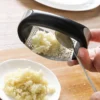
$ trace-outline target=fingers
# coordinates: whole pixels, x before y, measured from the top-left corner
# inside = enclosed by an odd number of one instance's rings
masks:
[[[93,59],[94,59],[95,55],[95,50],[93,49],[89,49],[91,50],[88,50],[90,58]],[[72,61],[68,61],[68,65],[71,66],[77,65],[78,63],[78,61],[76,60],[70,60]]]
[[[100,92],[98,92],[94,93],[91,97],[90,100],[100,100]]]
[[[93,62],[95,69],[96,67],[97,72],[100,72],[100,48],[99,48],[97,49],[96,50],[96,55]]]
[[[87,49],[83,48],[80,48],[78,54],[79,59],[80,59],[83,66],[87,69],[91,71],[95,71],[100,72],[100,48],[99,47],[95,49],[91,49],[93,50],[89,53],[91,54],[88,53]],[[90,56],[94,57],[92,60],[90,57]]]
[[[97,30],[91,30],[91,40],[90,38],[91,41],[100,42],[100,29],[95,29]]]
[[[97,48],[89,50],[89,53],[88,50],[84,48],[80,48],[78,54],[79,59],[80,59],[82,64],[86,69],[91,71],[94,72],[100,72],[100,47]],[[68,65],[71,66],[78,64],[78,61],[75,60],[73,61],[68,62]]]
[[[100,67],[99,69],[100,64],[100,60],[99,62],[100,56],[100,52],[99,53],[97,53],[99,51],[100,51],[100,48],[99,49],[97,52],[97,47],[96,49],[94,49],[90,50],[88,54],[88,52],[85,48],[81,48],[79,51],[78,56],[80,59],[82,63],[85,68],[91,71],[96,71],[100,72]],[[100,29],[96,30],[98,29],[94,30],[91,30],[91,40],[90,38],[91,41],[100,42]],[[68,65],[71,66],[78,64],[78,62],[76,61],[70,61],[69,60]]]
[[[83,66],[88,70],[92,71],[96,71],[96,70],[91,59],[90,58],[89,54],[87,50],[88,49],[82,48],[80,48],[78,54],[78,56]]]

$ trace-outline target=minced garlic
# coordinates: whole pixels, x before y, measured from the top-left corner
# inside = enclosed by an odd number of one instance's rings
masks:
[[[35,53],[40,54],[46,55],[49,56],[57,56],[59,54],[60,48],[60,44],[57,40],[54,34],[50,32],[48,33],[47,33],[44,31],[39,31],[36,33],[37,34],[33,36],[32,39],[32,47],[34,48],[32,48]]]
[[[5,80],[4,91],[7,95],[12,97],[16,100],[45,100],[46,95],[51,94],[53,94],[55,91],[56,90],[48,87],[48,81],[47,83],[46,78],[45,80],[41,71],[38,72],[34,71],[33,71],[29,68],[25,68],[27,69],[20,69],[15,72],[12,73],[6,76]]]

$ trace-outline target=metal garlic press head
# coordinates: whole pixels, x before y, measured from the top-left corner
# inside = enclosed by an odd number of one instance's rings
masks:
[[[87,48],[90,36],[90,32],[88,28],[83,25],[80,24],[67,18],[53,14],[41,11],[35,10],[30,10],[25,13],[24,17],[20,23],[18,27],[18,34],[21,41],[30,49],[37,54],[41,56],[45,57],[49,59],[60,61],[66,61],[76,59],[77,54],[80,47],[84,47]]]

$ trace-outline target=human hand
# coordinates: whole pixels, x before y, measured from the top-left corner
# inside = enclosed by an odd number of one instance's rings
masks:
[[[80,48],[78,54],[78,56],[82,63],[85,68],[90,71],[96,72],[100,72],[100,47],[94,49],[88,50],[84,48]],[[91,30],[91,36],[90,41],[99,42],[100,42],[100,30]],[[72,66],[78,64],[78,61],[75,60],[73,61],[68,62],[69,65]]]
[[[90,100],[100,100],[100,92],[96,92],[91,96]]]

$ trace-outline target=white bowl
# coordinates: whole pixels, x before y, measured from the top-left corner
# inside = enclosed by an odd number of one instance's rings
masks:
[[[99,6],[100,5],[100,1],[98,0],[34,0],[37,2],[47,6],[50,7],[61,10],[74,11],[86,11],[91,10]]]
[[[5,100],[15,100],[11,98],[6,95],[3,91],[4,83],[4,78],[6,74],[7,76],[7,74],[15,71],[19,68],[24,69],[29,67],[30,66],[32,70],[37,71],[42,70],[43,73],[45,78],[46,78],[49,84],[50,85],[54,87],[56,91],[53,95],[50,95],[49,100],[58,100],[60,95],[61,87],[57,78],[52,71],[51,71],[43,65],[39,63],[24,59],[13,59],[5,61],[0,64],[0,97]]]

